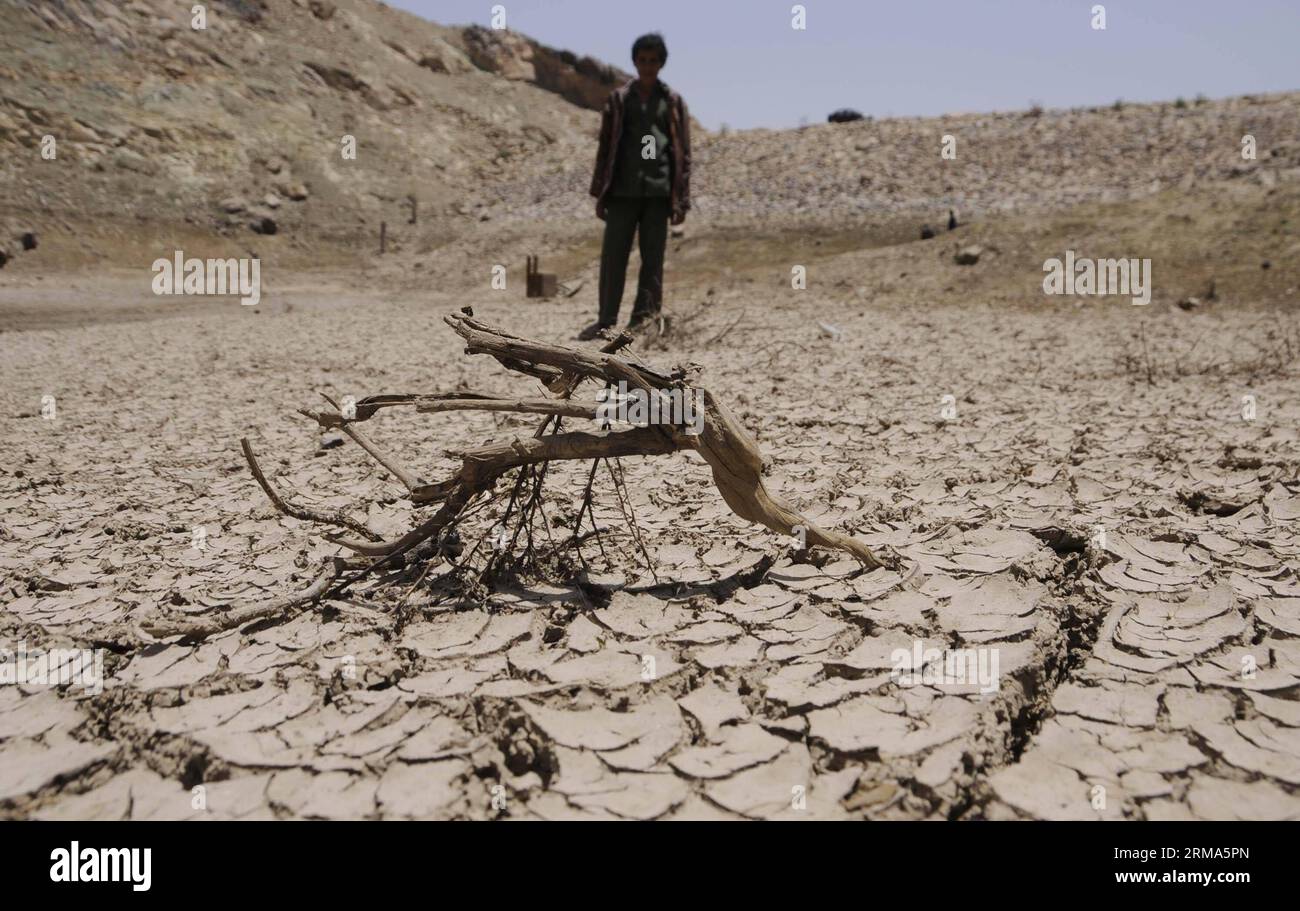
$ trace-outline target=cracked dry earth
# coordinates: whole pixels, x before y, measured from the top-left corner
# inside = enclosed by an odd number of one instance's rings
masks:
[[[108,653],[104,691],[0,686],[0,812],[14,818],[1216,818],[1300,818],[1300,497],[1296,376],[1254,363],[1284,318],[1103,303],[1069,311],[942,307],[836,314],[836,338],[819,329],[812,305],[774,305],[726,330],[748,299],[720,294],[694,338],[643,355],[661,366],[691,359],[757,437],[771,465],[769,482],[820,523],[850,530],[916,569],[866,571],[830,552],[797,553],[791,542],[732,516],[696,455],[623,460],[628,486],[655,573],[638,561],[608,482],[595,498],[609,561],[588,541],[589,580],[504,580],[484,603],[436,602],[437,565],[420,585],[357,591],[283,621],[234,630],[201,643],[143,642]],[[321,508],[350,508],[388,535],[410,527],[413,509],[355,447],[319,449],[316,429],[292,413],[322,389],[337,394],[519,388],[491,359],[466,356],[440,315],[469,302],[481,318],[523,335],[565,342],[587,319],[589,299],[539,305],[425,295],[420,299],[254,313],[229,303],[177,318],[0,335],[0,402],[8,414],[0,477],[3,640],[29,647],[83,647],[111,624],[157,613],[200,615],[302,589],[318,557],[337,552],[305,524],[274,512],[240,460],[237,438],[248,433],[268,474],[292,499]],[[431,480],[453,469],[443,447],[530,432],[538,422],[480,413],[388,414],[366,430]],[[923,645],[997,650],[1000,685],[902,685],[891,676],[893,650]],[[576,508],[588,466],[553,465],[546,504],[557,537]],[[1151,380],[1122,365],[1139,321],[1159,367]],[[39,417],[43,394],[56,395],[57,418]],[[494,517],[484,513],[466,534],[488,534]],[[393,607],[404,594],[408,621],[397,630]],[[1242,395],[1255,396],[1256,418],[1242,418]],[[195,525],[207,529],[207,548],[191,545]]]

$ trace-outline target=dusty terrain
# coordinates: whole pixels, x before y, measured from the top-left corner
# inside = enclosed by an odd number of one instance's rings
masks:
[[[694,212],[667,255],[671,334],[637,342],[638,355],[664,367],[692,361],[750,429],[770,462],[768,482],[821,524],[849,531],[898,563],[866,573],[834,551],[812,550],[732,516],[695,455],[621,461],[649,564],[634,545],[611,483],[598,475],[594,514],[604,534],[583,544],[589,572],[499,577],[481,597],[448,598],[449,563],[200,642],[153,641],[137,628],[146,617],[210,616],[305,587],[319,558],[339,552],[309,524],[280,516],[251,479],[237,441],[247,435],[275,483],[297,503],[347,511],[390,536],[424,515],[350,443],[334,448],[295,409],[331,396],[469,389],[538,395],[485,356],[470,357],[440,317],[463,306],[515,333],[565,345],[592,316],[598,227],[585,196],[589,149],[554,175],[527,156],[494,179],[448,187],[437,226],[404,229],[387,257],[345,233],[317,240],[290,220],[274,238],[255,234],[209,205],[232,191],[224,170],[172,220],[142,204],[133,234],[109,211],[78,219],[70,177],[44,186],[6,156],[28,193],[69,194],[67,209],[5,202],[9,222],[33,221],[43,243],[0,270],[0,604],[0,646],[106,648],[105,688],[0,685],[0,815],[15,818],[1117,818],[1300,819],[1300,155],[1298,95],[1191,104],[832,126],[701,137]],[[391,413],[366,425],[372,436],[432,480],[455,467],[447,448],[532,433],[536,416]],[[198,255],[265,255],[263,303],[152,296],[148,262],[180,245]],[[1044,295],[1042,262],[1065,252],[1153,259],[1153,302]],[[890,655],[918,644],[997,654],[998,686],[899,682]],[[524,79],[415,70],[479,89],[567,105],[575,124],[559,141],[585,150],[597,116]],[[568,536],[589,466],[553,465],[544,488],[553,541]],[[544,303],[523,298],[522,255],[535,251],[577,292]],[[324,219],[392,217],[350,197],[332,199]],[[939,173],[938,136],[957,129],[961,171]],[[466,543],[488,540],[502,501],[467,522]],[[275,8],[267,41],[293,17],[321,22],[305,2]],[[338,6],[375,29],[391,15],[359,1]],[[87,199],[111,207],[122,189],[88,182]],[[1259,161],[1240,160],[1244,129],[1259,133]],[[507,290],[490,289],[492,264],[509,266]],[[792,266],[807,266],[808,289],[791,289]],[[979,261],[958,266],[953,254],[975,244]],[[962,227],[942,230],[948,207],[960,210]]]

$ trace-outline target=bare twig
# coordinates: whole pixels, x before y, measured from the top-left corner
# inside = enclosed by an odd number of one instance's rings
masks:
[[[141,622],[140,628],[152,636],[163,638],[175,636],[198,639],[285,614],[315,601],[322,597],[331,583],[345,566],[346,562],[338,558],[329,558],[323,562],[322,570],[310,586],[297,594],[234,610],[200,620],[147,619]]]
[[[380,536],[363,524],[337,512],[328,514],[289,504],[283,500],[265,477],[257,461],[247,438],[241,438],[241,447],[253,475],[273,505],[282,513],[301,520],[346,527],[363,535],[372,541],[380,541]]]
[[[737,515],[786,536],[802,526],[807,543],[844,549],[868,567],[881,565],[868,547],[847,534],[815,525],[769,491],[762,477],[763,459],[753,438],[725,406],[703,386],[694,386],[700,368],[692,366],[667,372],[614,352],[631,340],[626,334],[609,341],[601,352],[557,346],[517,337],[478,321],[469,312],[448,316],[445,321],[466,340],[468,353],[488,353],[508,369],[542,379],[559,400],[514,398],[467,393],[427,396],[375,396],[358,403],[355,421],[367,420],[382,408],[410,404],[428,412],[471,409],[543,413],[543,420],[531,437],[510,439],[449,453],[461,459],[459,471],[442,481],[428,485],[404,469],[351,427],[352,419],[335,412],[303,412],[323,425],[349,430],[362,447],[406,484],[413,502],[440,502],[435,514],[395,540],[382,540],[365,526],[342,515],[323,514],[287,505],[262,474],[247,439],[241,441],[252,472],[276,508],[295,517],[360,531],[366,541],[331,535],[328,539],[367,558],[359,565],[335,563],[331,577],[303,593],[246,614],[253,618],[319,597],[335,595],[414,551],[422,559],[426,543],[451,533],[475,498],[492,492],[498,480],[511,470],[520,469],[502,521],[510,521],[522,492],[530,487],[528,500],[520,507],[515,543],[521,533],[526,537],[525,562],[535,559],[533,521],[538,514],[555,549],[541,491],[552,461],[590,460],[592,464],[572,540],[580,542],[582,516],[590,514],[600,542],[592,501],[596,465],[605,460],[621,510],[652,575],[655,571],[621,468],[608,462],[624,456],[653,456],[692,448],[703,457],[724,500]],[[622,382],[651,396],[683,393],[702,403],[704,420],[699,434],[688,433],[685,425],[646,426],[618,432],[561,432],[561,418],[594,416],[594,409],[565,401],[587,377],[608,384]],[[185,630],[215,629],[210,621],[187,625]],[[465,565],[477,551],[477,543],[459,565]],[[234,622],[243,614],[229,614],[220,622]],[[344,577],[342,569],[357,570]]]

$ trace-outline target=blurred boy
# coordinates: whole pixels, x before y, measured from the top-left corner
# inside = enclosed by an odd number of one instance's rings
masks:
[[[633,236],[638,235],[641,266],[629,329],[634,329],[659,314],[662,304],[663,264],[669,225],[681,225],[690,207],[689,183],[691,164],[688,111],[684,100],[657,77],[668,56],[663,38],[657,32],[638,37],[631,50],[638,77],[612,92],[604,108],[598,153],[590,192],[596,199],[596,215],[605,222],[600,271],[598,320],[578,334],[580,340],[589,340],[617,323]]]

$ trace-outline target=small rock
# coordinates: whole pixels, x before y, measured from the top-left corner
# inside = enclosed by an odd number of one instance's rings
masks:
[[[326,450],[339,447],[343,445],[344,439],[341,434],[333,433],[322,435],[319,446],[319,450]]]
[[[24,251],[28,251],[36,249],[37,245],[37,235],[33,232],[26,232],[21,234],[20,241]]]
[[[899,790],[898,785],[893,782],[882,782],[874,784],[868,784],[858,781],[855,792],[843,803],[846,809],[854,811],[880,805],[889,802]]]
[[[276,189],[282,195],[293,201],[304,201],[309,195],[307,187],[301,182],[296,182],[277,184]]]
[[[262,200],[265,205],[271,209],[275,209],[279,208],[281,201],[277,195],[273,193],[268,193]]]
[[[1193,310],[1199,307],[1201,303],[1199,299],[1195,297],[1190,297],[1179,300],[1176,305],[1181,309],[1187,311]]]
[[[223,211],[229,214],[233,214],[246,211],[248,207],[247,201],[240,197],[230,197],[219,203]]]
[[[936,236],[935,231],[928,225],[923,225],[921,229],[921,233],[920,235],[922,240],[930,239]]]
[[[277,233],[278,227],[275,221],[269,215],[261,214],[255,214],[249,224],[250,228],[256,233],[268,235],[273,235]]]
[[[1261,263],[1261,269],[1266,270],[1271,269],[1271,261],[1266,260]]]
[[[973,265],[978,262],[983,251],[982,247],[978,245],[972,245],[962,248],[955,256],[955,262],[959,265]]]
[[[148,175],[156,173],[157,168],[153,163],[128,148],[120,148],[114,153],[113,160],[115,167]]]

